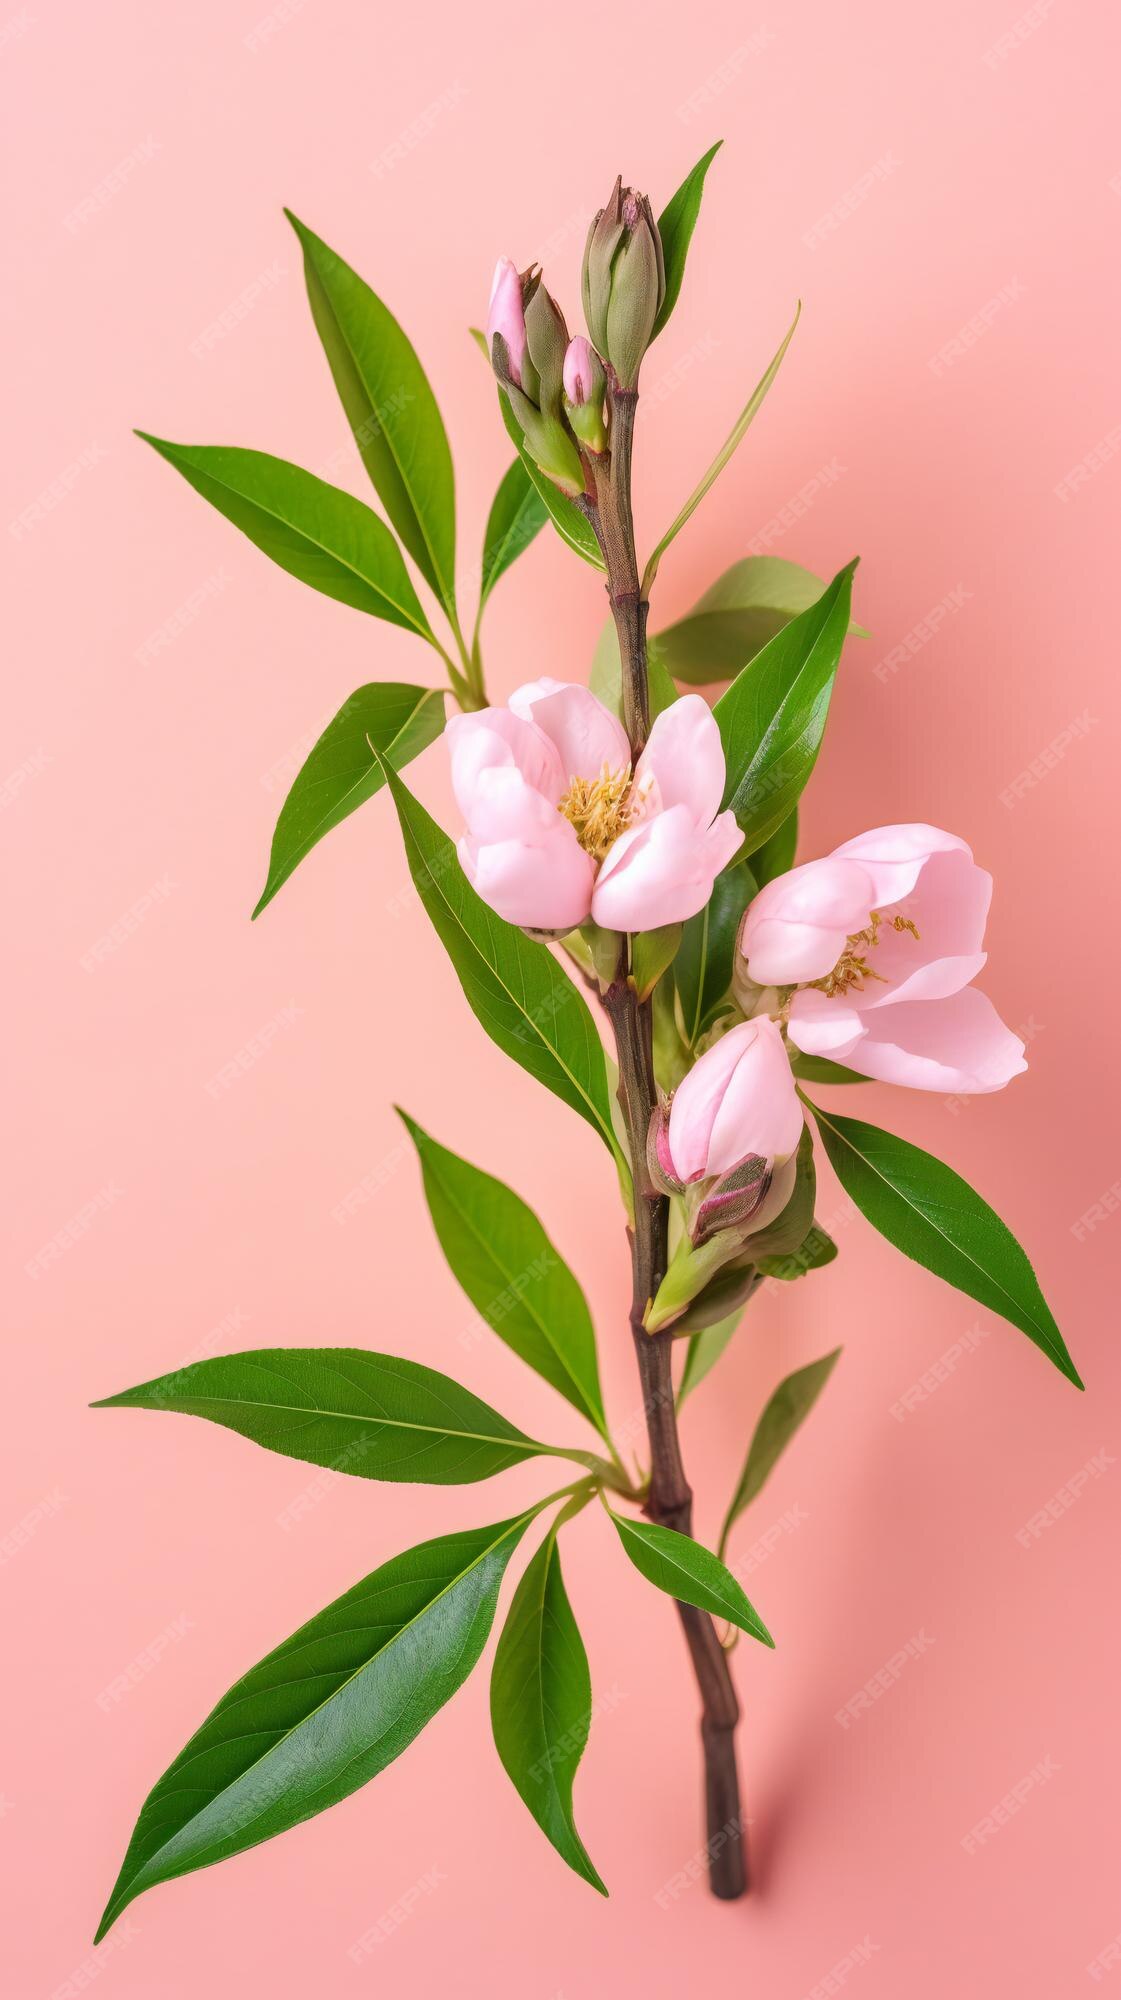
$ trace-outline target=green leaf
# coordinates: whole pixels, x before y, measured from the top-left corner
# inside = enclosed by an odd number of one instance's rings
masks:
[[[437,644],[391,532],[374,512],[356,498],[299,467],[265,453],[233,447],[181,445],[136,432],[187,479],[192,486],[288,573],[333,599],[416,632],[433,644]]]
[[[689,519],[734,454],[763,402],[780,367],[797,325],[802,305],[799,301],[794,318],[779,348],[741,413],[721,449],[648,560],[641,583],[641,596],[648,597],[663,555]]]
[[[758,1257],[758,1270],[763,1277],[792,1282],[805,1275],[811,1270],[822,1268],[835,1260],[838,1253],[836,1244],[820,1224],[814,1221],[807,1235],[795,1251],[783,1255]]]
[[[679,1408],[721,1357],[741,1323],[744,1306],[739,1305],[726,1317],[696,1333],[690,1338],[676,1399]]]
[[[618,1162],[621,1153],[612,1124],[604,1050],[584,998],[542,944],[498,917],[477,895],[465,877],[454,846],[394,772],[388,770],[388,783],[400,820],[410,872],[419,895],[451,959],[472,1009],[492,1041],[596,1128]]]
[[[745,863],[734,862],[716,878],[710,899],[704,910],[684,924],[681,945],[674,963],[674,974],[686,1040],[691,1048],[712,1020],[731,984],[735,938],[744,911],[757,890],[753,872]]]
[[[534,1441],[445,1374],[407,1359],[354,1348],[274,1348],[208,1358],[103,1400],[93,1406],[162,1409],[204,1417],[285,1456],[378,1481],[442,1484],[475,1483],[536,1455],[561,1456],[594,1466],[591,1454],[563,1451]]]
[[[502,1763],[524,1803],[560,1856],[601,1894],[608,1893],[576,1830],[572,1801],[573,1779],[587,1740],[591,1716],[591,1683],[584,1646],[564,1588],[555,1531],[550,1531],[519,1582],[495,1654],[491,1685],[491,1713],[494,1738]]]
[[[451,454],[439,408],[418,357],[403,330],[379,298],[350,267],[289,211],[285,210],[303,249],[305,278],[312,315],[340,397],[369,477],[404,545],[449,612],[455,614],[455,497]]]
[[[720,1559],[688,1536],[657,1524],[627,1518],[609,1511],[629,1559],[646,1579],[670,1596],[728,1621],[768,1646],[774,1647],[774,1641],[735,1578]]]
[[[848,624],[854,562],[839,572],[821,599],[780,631],[741,673],[717,702],[713,711],[720,729],[727,769],[724,807],[733,809],[745,836],[749,855],[784,823],[813,770],[824,731],[833,684]]]
[[[756,1426],[744,1465],[721,1531],[719,1554],[723,1557],[732,1527],[764,1485],[778,1459],[808,1415],[826,1383],[841,1353],[839,1347],[821,1359],[794,1371],[783,1380],[772,1394]]]
[[[647,1000],[675,958],[681,943],[684,926],[680,921],[633,935],[631,940],[629,979],[641,1003]]]
[[[662,243],[665,273],[665,295],[651,334],[651,343],[664,328],[674,309],[680,294],[687,254],[699,212],[705,179],[709,166],[723,142],[718,140],[701,158],[672,197],[658,220],[658,229]]]
[[[372,683],[359,688],[342,707],[318,740],[295,779],[282,808],[274,834],[266,883],[253,914],[256,918],[318,841],[382,788],[383,769],[371,752],[372,743],[396,769],[407,763],[437,737],[445,724],[444,691],[418,688],[396,683]]]
[[[676,681],[705,686],[734,677],[790,620],[819,600],[826,587],[824,581],[800,565],[777,556],[750,556],[732,565],[713,584],[686,616],[656,635],[651,644]],[[850,624],[850,633],[863,635],[862,628]]]
[[[830,1086],[867,1082],[871,1080],[858,1072],[827,1058],[802,1053],[791,1050],[791,1068],[795,1077],[801,1081]]]
[[[616,628],[610,617],[601,630],[589,675],[589,688],[610,711],[621,719],[623,710],[621,661]],[[678,699],[678,690],[657,656],[656,650],[650,650],[648,657],[648,674],[651,720]]]
[[[1080,1390],[1084,1385],[1043,1296],[1028,1258],[1005,1224],[972,1188],[947,1165],[908,1142],[868,1124],[834,1115],[811,1105],[830,1161],[845,1191],[870,1222],[899,1250],[1022,1330]]]
[[[798,808],[796,804],[782,823],[752,854],[751,869],[759,888],[764,887],[769,881],[790,870],[794,865],[799,829]]]
[[[466,1679],[486,1642],[508,1560],[536,1508],[513,1519],[428,1541],[392,1559],[319,1613],[254,1667],[226,1694],[148,1795],[96,1937],[101,1938],[124,1908],[144,1890],[257,1845],[348,1796],[394,1760]]]
[[[607,1439],[593,1325],[581,1287],[531,1209],[506,1185],[437,1143],[404,1112],[399,1113],[416,1146],[432,1221],[449,1267],[484,1320],[512,1350],[592,1422]]]
[[[492,504],[485,531],[481,570],[479,608],[480,614],[496,582],[533,540],[549,517],[547,508],[531,480],[521,459],[516,459],[504,475]]]
[[[522,431],[505,395],[499,389],[499,404],[506,430],[517,451],[528,477],[558,532],[569,547],[592,566],[603,570],[604,562],[594,533],[585,515],[540,469],[527,451]]]

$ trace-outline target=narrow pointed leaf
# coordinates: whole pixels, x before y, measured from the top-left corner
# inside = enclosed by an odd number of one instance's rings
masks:
[[[297,466],[269,454],[235,447],[181,445],[137,432],[205,498],[287,573],[330,597],[410,630],[436,644],[393,535],[376,514],[353,496]]]
[[[744,1465],[721,1531],[719,1554],[723,1556],[732,1527],[764,1485],[777,1461],[809,1413],[825,1385],[841,1353],[838,1348],[819,1360],[794,1371],[783,1380],[772,1394],[756,1426]]]
[[[844,1189],[865,1216],[896,1248],[1022,1330],[1078,1389],[1084,1386],[1022,1247],[990,1206],[951,1168],[918,1147],[866,1123],[826,1113],[811,1105],[830,1161]]]
[[[481,571],[479,608],[481,612],[496,582],[533,540],[549,517],[547,508],[519,457],[509,467],[500,484],[490,511],[484,537]]]
[[[824,731],[832,689],[848,625],[854,562],[838,573],[822,597],[780,631],[743,670],[713,708],[724,747],[727,773],[724,806],[733,810],[745,835],[748,856],[780,828],[794,807],[814,767]]]
[[[328,725],[301,768],[285,800],[274,833],[267,880],[253,915],[257,917],[315,844],[383,786],[383,768],[372,753],[371,744],[396,768],[403,767],[439,735],[445,720],[445,693],[396,683],[371,683],[356,690]]]
[[[723,142],[718,140],[701,158],[672,197],[658,220],[658,228],[662,243],[665,272],[665,295],[654,325],[651,341],[662,331],[673,311],[680,293],[688,250],[699,213],[705,178],[710,165]]]
[[[672,1597],[728,1621],[770,1647],[775,1642],[735,1578],[720,1559],[686,1535],[654,1523],[638,1521],[612,1513],[611,1517],[630,1561],[652,1584]]]
[[[404,1358],[353,1348],[261,1349],[204,1360],[103,1400],[95,1406],[169,1410],[198,1416],[231,1429],[272,1451],[352,1475],[384,1481],[442,1484],[471,1484],[536,1455],[575,1456],[578,1462],[595,1464],[588,1454],[560,1452],[534,1441],[445,1374]]]
[[[593,1326],[582,1289],[530,1208],[506,1185],[437,1143],[405,1113],[400,1113],[418,1151],[428,1206],[440,1245],[455,1276],[487,1324],[517,1354],[606,1435]]]
[[[368,474],[400,539],[449,612],[455,603],[455,506],[453,469],[446,431],[432,390],[411,342],[386,306],[350,266],[292,214],[286,211],[302,247],[309,304],[337,389]]]
[[[721,449],[648,560],[642,579],[642,596],[648,596],[664,554],[691,517],[737,449],[764,400],[776,376],[797,326],[801,308],[800,302],[793,320],[779,348],[741,413]]]
[[[505,1522],[427,1541],[392,1559],[319,1613],[236,1682],[155,1786],[142,1810],[97,1936],[99,1940],[132,1899],[150,1887],[239,1853],[311,1817],[354,1792],[396,1758],[466,1679],[488,1637],[506,1564],[536,1509]]]
[[[618,1161],[619,1149],[612,1124],[603,1047],[584,998],[542,944],[500,919],[477,895],[465,877],[454,846],[399,778],[390,770],[387,781],[397,809],[412,879],[459,977],[469,1003],[490,1038],[527,1071],[582,1115],[600,1134]]]
[[[733,678],[790,620],[819,600],[826,588],[825,581],[796,563],[774,556],[749,556],[732,565],[710,587],[687,615],[657,634],[650,643],[675,680],[694,685],[708,685]],[[865,636],[862,628],[850,623],[850,633]]]
[[[528,1809],[563,1860],[603,1895],[608,1893],[576,1830],[572,1799],[574,1777],[587,1740],[591,1716],[591,1684],[585,1649],[564,1587],[555,1533],[550,1532],[532,1559],[518,1585],[496,1649],[491,1684],[491,1717],[495,1743],[504,1767]]]

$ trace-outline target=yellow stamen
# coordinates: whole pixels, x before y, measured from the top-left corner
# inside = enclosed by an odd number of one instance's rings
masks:
[[[635,813],[635,802],[631,796],[631,773],[629,768],[612,771],[605,766],[598,778],[592,781],[577,777],[558,804],[558,810],[574,828],[580,845],[598,861],[602,861],[613,844],[631,823]]]
[[[869,966],[865,955],[855,949],[862,945],[869,951],[878,944],[881,924],[887,921],[897,933],[908,933],[918,941],[920,934],[914,921],[898,913],[886,920],[880,912],[872,910],[866,928],[848,936],[845,949],[831,972],[824,978],[810,983],[829,997],[846,992],[853,987],[862,992],[866,980],[873,979],[887,984],[885,977]]]

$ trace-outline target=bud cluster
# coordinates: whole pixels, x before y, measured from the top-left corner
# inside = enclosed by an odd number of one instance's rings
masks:
[[[535,463],[570,498],[585,492],[593,463],[609,449],[612,394],[636,389],[641,362],[665,298],[664,260],[660,235],[647,197],[623,186],[619,178],[606,205],[593,219],[585,252],[582,281],[584,311],[590,337],[580,334],[570,339],[562,310],[543,284],[538,266],[519,272],[509,258],[501,258],[496,268],[487,322],[487,344],[493,368]]]

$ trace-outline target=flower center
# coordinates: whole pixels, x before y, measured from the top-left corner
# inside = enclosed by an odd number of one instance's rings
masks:
[[[573,779],[568,791],[558,803],[557,809],[573,826],[580,844],[597,862],[602,862],[610,848],[636,817],[639,803],[632,795],[630,767],[612,771],[605,766],[599,777],[591,781],[578,777]]]
[[[880,912],[870,911],[868,927],[848,936],[845,948],[833,969],[826,977],[809,983],[829,997],[847,992],[852,986],[862,992],[867,980],[872,979],[887,983],[885,977],[868,964],[866,954],[878,944],[881,925],[886,924],[897,933],[907,933],[918,941],[920,934],[914,922],[898,913],[886,919]]]

